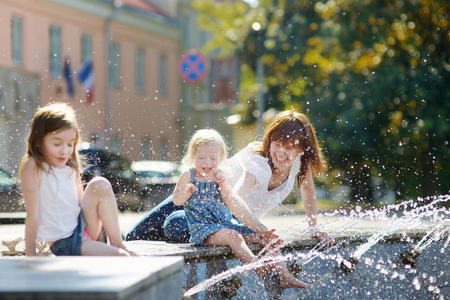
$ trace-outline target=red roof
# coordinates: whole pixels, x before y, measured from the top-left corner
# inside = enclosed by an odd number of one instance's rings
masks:
[[[124,4],[138,8],[142,10],[147,11],[169,17],[168,13],[161,9],[155,5],[145,0],[122,0]]]

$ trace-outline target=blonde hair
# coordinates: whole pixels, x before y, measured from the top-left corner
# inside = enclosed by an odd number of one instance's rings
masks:
[[[81,171],[81,164],[78,152],[78,147],[80,140],[80,136],[74,110],[69,105],[62,103],[54,103],[40,108],[35,114],[32,120],[27,139],[27,151],[21,161],[19,169],[19,177],[28,158],[33,157],[37,165],[39,170],[44,171],[43,163],[45,162],[43,150],[42,152],[44,138],[47,134],[66,129],[75,129],[76,135],[74,145],[74,151],[66,164],[72,167],[79,175]]]
[[[223,138],[216,130],[212,129],[203,129],[196,131],[190,140],[187,147],[187,151],[186,155],[182,158],[182,164],[184,168],[188,168],[192,166],[194,158],[200,145],[209,144],[211,143],[219,146],[221,150],[221,159],[223,160],[227,157],[228,153],[227,148],[225,142]]]

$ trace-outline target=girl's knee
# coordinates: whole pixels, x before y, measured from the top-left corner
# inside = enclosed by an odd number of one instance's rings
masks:
[[[95,193],[107,194],[111,192],[112,192],[112,186],[110,182],[105,178],[100,176],[96,176],[89,182],[86,188],[86,192],[88,189]]]

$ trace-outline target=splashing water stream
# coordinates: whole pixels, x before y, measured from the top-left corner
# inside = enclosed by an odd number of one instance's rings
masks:
[[[304,259],[301,263],[303,266],[312,261],[313,259],[322,253],[318,252],[326,246],[328,241],[321,241],[317,244],[306,254],[297,253],[297,254],[290,253],[286,255],[278,255],[274,256],[273,254],[279,251],[281,248],[295,240],[294,238],[290,239],[286,239],[279,245],[273,248],[274,241],[272,241],[259,251],[255,258],[255,261],[251,263],[233,268],[213,276],[212,277],[201,282],[185,292],[184,296],[189,297],[197,293],[207,289],[217,283],[228,278],[229,277],[241,273],[245,276],[249,272],[254,269],[268,264],[272,264],[290,259]],[[360,222],[358,221],[352,223],[341,230],[339,230],[339,234],[346,231]],[[308,234],[308,230],[305,230],[296,237],[300,237]],[[327,251],[338,246],[336,243],[334,246],[329,248]],[[293,229],[295,225],[290,228]],[[335,221],[328,223],[334,223]],[[334,238],[332,235],[330,238]]]
[[[445,208],[437,208],[436,204],[446,202],[450,199],[450,195],[438,196],[430,203],[421,206],[417,206],[417,202],[428,201],[433,198],[418,198],[417,201],[408,200],[396,205],[389,205],[382,209],[375,209],[364,211],[356,209],[351,211],[349,215],[353,222],[343,228],[337,228],[334,235],[330,235],[330,238],[334,238],[337,234],[341,234],[353,227],[364,219],[370,220],[387,221],[390,229],[385,231],[376,233],[369,237],[368,241],[355,250],[353,256],[359,259],[372,247],[385,237],[395,231],[399,225],[406,226],[407,229],[412,229],[431,221],[440,223],[415,245],[416,250],[423,250],[434,241],[441,239],[449,230],[449,226],[443,230],[438,230],[443,223],[449,220],[450,211]],[[283,255],[275,255],[283,247],[308,234],[308,229],[286,239],[279,245],[274,248],[272,242],[259,251],[255,258],[254,262],[236,267],[223,272],[201,282],[185,292],[184,296],[189,297],[199,292],[207,289],[217,283],[233,275],[242,273],[244,275],[256,268],[269,264],[296,259],[301,261],[302,267],[316,258],[324,260],[332,259],[338,261],[337,255],[327,255],[328,251],[336,247],[341,243],[337,243],[325,252],[320,252],[326,245],[328,241],[321,241],[305,254],[299,253],[290,253]],[[321,277],[318,281],[313,283],[311,287],[329,278],[333,274],[329,273]],[[335,211],[332,213],[321,214],[325,217],[342,215],[342,211]],[[450,241],[450,235],[446,241],[443,249],[447,247]],[[289,228],[288,232],[294,231],[297,224]],[[383,267],[382,271],[387,274],[387,270]],[[391,277],[396,278],[395,271]],[[329,224],[337,222],[333,219]]]
[[[427,247],[434,241],[438,240],[446,234],[450,229],[450,227],[447,227],[443,229],[441,228],[445,227],[441,224],[439,224],[439,225],[435,227],[426,235],[414,246],[413,247],[416,251],[421,252]]]

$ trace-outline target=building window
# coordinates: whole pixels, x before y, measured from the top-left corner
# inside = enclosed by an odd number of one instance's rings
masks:
[[[161,96],[166,96],[167,94],[167,57],[164,55],[160,55],[159,68],[159,91]]]
[[[119,136],[117,135],[113,135],[111,141],[111,145],[110,150],[115,153],[120,154],[121,150],[121,140]]]
[[[141,153],[141,159],[144,160],[149,160],[150,158],[150,140],[148,137],[144,137],[141,142],[141,148],[142,146]]]
[[[62,73],[62,60],[61,47],[61,26],[51,25],[50,28],[50,54],[49,52],[50,58],[50,75],[54,77],[60,77]]]
[[[89,147],[96,148],[100,148],[104,146],[103,141],[103,137],[102,133],[94,132],[92,132],[90,137],[89,140]]]
[[[192,39],[191,36],[191,19],[189,16],[185,16],[183,22],[183,33],[182,40],[184,48],[187,49],[191,48]]]
[[[22,50],[23,36],[22,25],[22,21],[21,17],[13,16],[11,22],[12,47],[12,60],[14,64],[18,65],[22,65],[23,61]]]
[[[143,48],[138,48],[136,52],[136,87],[137,91],[141,92],[145,92],[145,53]]]
[[[92,58],[93,49],[92,42],[92,36],[88,34],[83,34],[81,38],[81,53],[82,63],[86,62],[87,60]]]
[[[160,138],[159,149],[159,159],[162,160],[167,160],[168,154],[167,156],[168,146],[168,141],[166,137],[162,137]]]
[[[119,46],[118,42],[111,41],[109,48],[109,58],[108,62],[109,74],[109,82],[112,88],[119,88],[120,86],[120,57]]]

